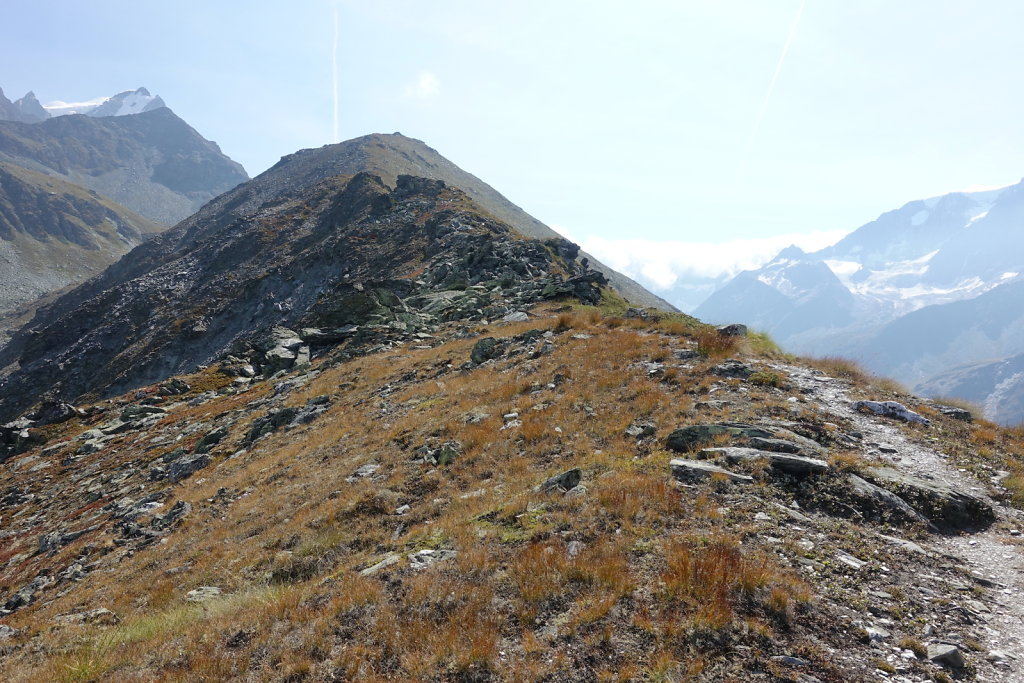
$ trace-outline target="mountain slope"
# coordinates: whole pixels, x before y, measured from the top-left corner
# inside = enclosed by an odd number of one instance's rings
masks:
[[[31,124],[0,120],[0,160],[41,172],[95,191],[156,222],[170,225],[193,213],[210,199],[245,181],[247,176],[241,166],[223,155],[215,143],[206,140],[166,107],[134,115],[102,117],[62,116]]]
[[[981,407],[990,418],[1003,424],[1020,426],[1024,421],[1024,353],[995,361],[969,364],[941,372],[918,385],[917,389],[929,396],[953,396],[967,400]]]
[[[96,274],[163,227],[87,190],[55,178],[0,161],[0,283],[0,315],[43,295],[80,282]],[[7,327],[0,318],[0,330]]]
[[[1019,673],[1021,550],[1008,533],[1021,517],[988,497],[1008,495],[986,468],[1006,468],[1021,445],[1010,433],[953,419],[917,399],[814,370],[797,361],[733,346],[734,362],[776,382],[719,376],[721,359],[701,357],[698,338],[712,331],[674,315],[661,321],[605,315],[570,298],[533,307],[524,322],[452,320],[407,344],[395,338],[358,352],[344,343],[282,373],[235,378],[233,361],[76,410],[52,402],[34,418],[62,421],[28,428],[27,449],[2,463],[0,582],[0,678],[16,683],[53,680],[424,681],[525,681],[668,680],[847,683],[879,680],[879,669],[920,681],[968,677],[1010,683]],[[896,399],[932,418],[912,425],[858,412],[851,403],[860,398]],[[984,460],[968,446],[982,439],[990,445]],[[956,534],[934,533],[935,524],[952,524]]]

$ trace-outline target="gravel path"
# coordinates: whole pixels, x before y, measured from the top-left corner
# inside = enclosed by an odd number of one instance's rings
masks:
[[[847,383],[806,368],[777,364],[777,369],[786,372],[794,384],[833,414],[850,420],[863,435],[864,454],[888,465],[897,467],[916,476],[940,481],[989,501],[997,515],[997,524],[985,532],[952,536],[934,536],[930,541],[935,550],[954,558],[976,575],[991,582],[994,586],[987,592],[992,612],[978,617],[986,649],[1006,654],[1005,662],[979,670],[976,681],[1024,682],[1024,551],[1020,545],[1005,542],[1012,537],[997,530],[1000,521],[1009,521],[1013,527],[1024,531],[1024,512],[1001,506],[987,497],[985,487],[970,475],[952,466],[942,453],[911,441],[891,419],[861,413],[854,410]]]

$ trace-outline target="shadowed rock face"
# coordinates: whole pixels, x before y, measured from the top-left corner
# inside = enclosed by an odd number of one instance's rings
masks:
[[[526,238],[482,211],[461,192],[437,180],[400,176],[393,190],[374,175],[329,177],[299,190],[282,189],[262,177],[206,206],[198,215],[142,245],[105,272],[47,307],[3,349],[2,364],[20,366],[0,390],[0,414],[11,415],[28,408],[44,391],[78,399],[84,395],[107,395],[166,378],[231,353],[265,360],[266,338],[275,329],[356,329],[352,343],[370,342],[392,333],[405,334],[426,331],[440,321],[492,319],[542,299],[569,296],[596,303],[604,276],[561,256],[548,244]]]
[[[209,200],[247,180],[244,169],[222,153],[216,144],[204,138],[165,106],[136,115],[98,118],[78,115],[62,116],[35,123],[0,121],[0,159],[77,184],[106,196],[149,219],[169,226],[193,213]]]
[[[537,239],[548,239],[560,237],[556,232],[527,213],[477,177],[463,170],[421,141],[397,133],[368,135],[335,145],[301,151],[283,158],[275,168],[287,167],[294,176],[286,182],[298,184],[337,174],[353,175],[365,171],[379,176],[387,186],[394,187],[398,176],[405,175],[437,179],[466,193],[483,211],[513,227],[524,235]],[[676,308],[645,289],[634,281],[599,262],[592,256],[584,252],[579,257],[588,259],[589,264],[608,278],[612,287],[634,305],[671,310]]]

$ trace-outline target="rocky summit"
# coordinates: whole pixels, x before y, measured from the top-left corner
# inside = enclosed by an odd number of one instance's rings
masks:
[[[487,197],[432,174],[374,172],[371,138],[291,155],[262,175],[213,199],[194,215],[136,247],[100,275],[42,306],[0,352],[6,375],[0,390],[0,679],[14,681],[800,681],[1018,681],[1024,674],[1024,434],[983,420],[968,407],[924,400],[843,360],[800,360],[738,322],[715,329],[680,313],[635,305],[567,239],[526,231],[487,207]]]
[[[478,177],[461,169],[425,143],[396,132],[392,134],[374,134],[360,137],[335,145],[301,151],[282,159],[279,166],[288,170],[288,177],[274,176],[276,183],[300,184],[329,175],[344,174],[352,175],[364,171],[377,175],[390,187],[394,187],[398,175],[410,175],[440,180],[465,192],[481,209],[527,236],[537,239],[552,239],[560,237],[558,233],[523,210]],[[614,289],[635,305],[656,307],[665,310],[676,310],[671,304],[650,292],[631,279],[607,266],[586,252],[581,252],[580,259],[606,276]]]

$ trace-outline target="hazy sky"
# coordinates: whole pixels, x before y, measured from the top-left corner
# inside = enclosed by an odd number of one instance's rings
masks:
[[[419,138],[538,217],[588,245],[600,244],[623,259],[637,249],[633,272],[660,253],[662,268],[708,267],[708,261],[775,249],[778,235],[808,235],[850,230],[909,200],[973,186],[1009,184],[1024,175],[1023,3],[1018,1],[806,0],[464,1],[274,1],[6,0],[0,35],[0,86],[12,100],[33,89],[42,102],[84,100],[144,85],[254,175],[296,149],[329,143],[333,138],[332,11],[338,11],[339,134],[344,139],[372,132],[399,132]],[[735,242],[732,250],[689,249],[687,243]]]

